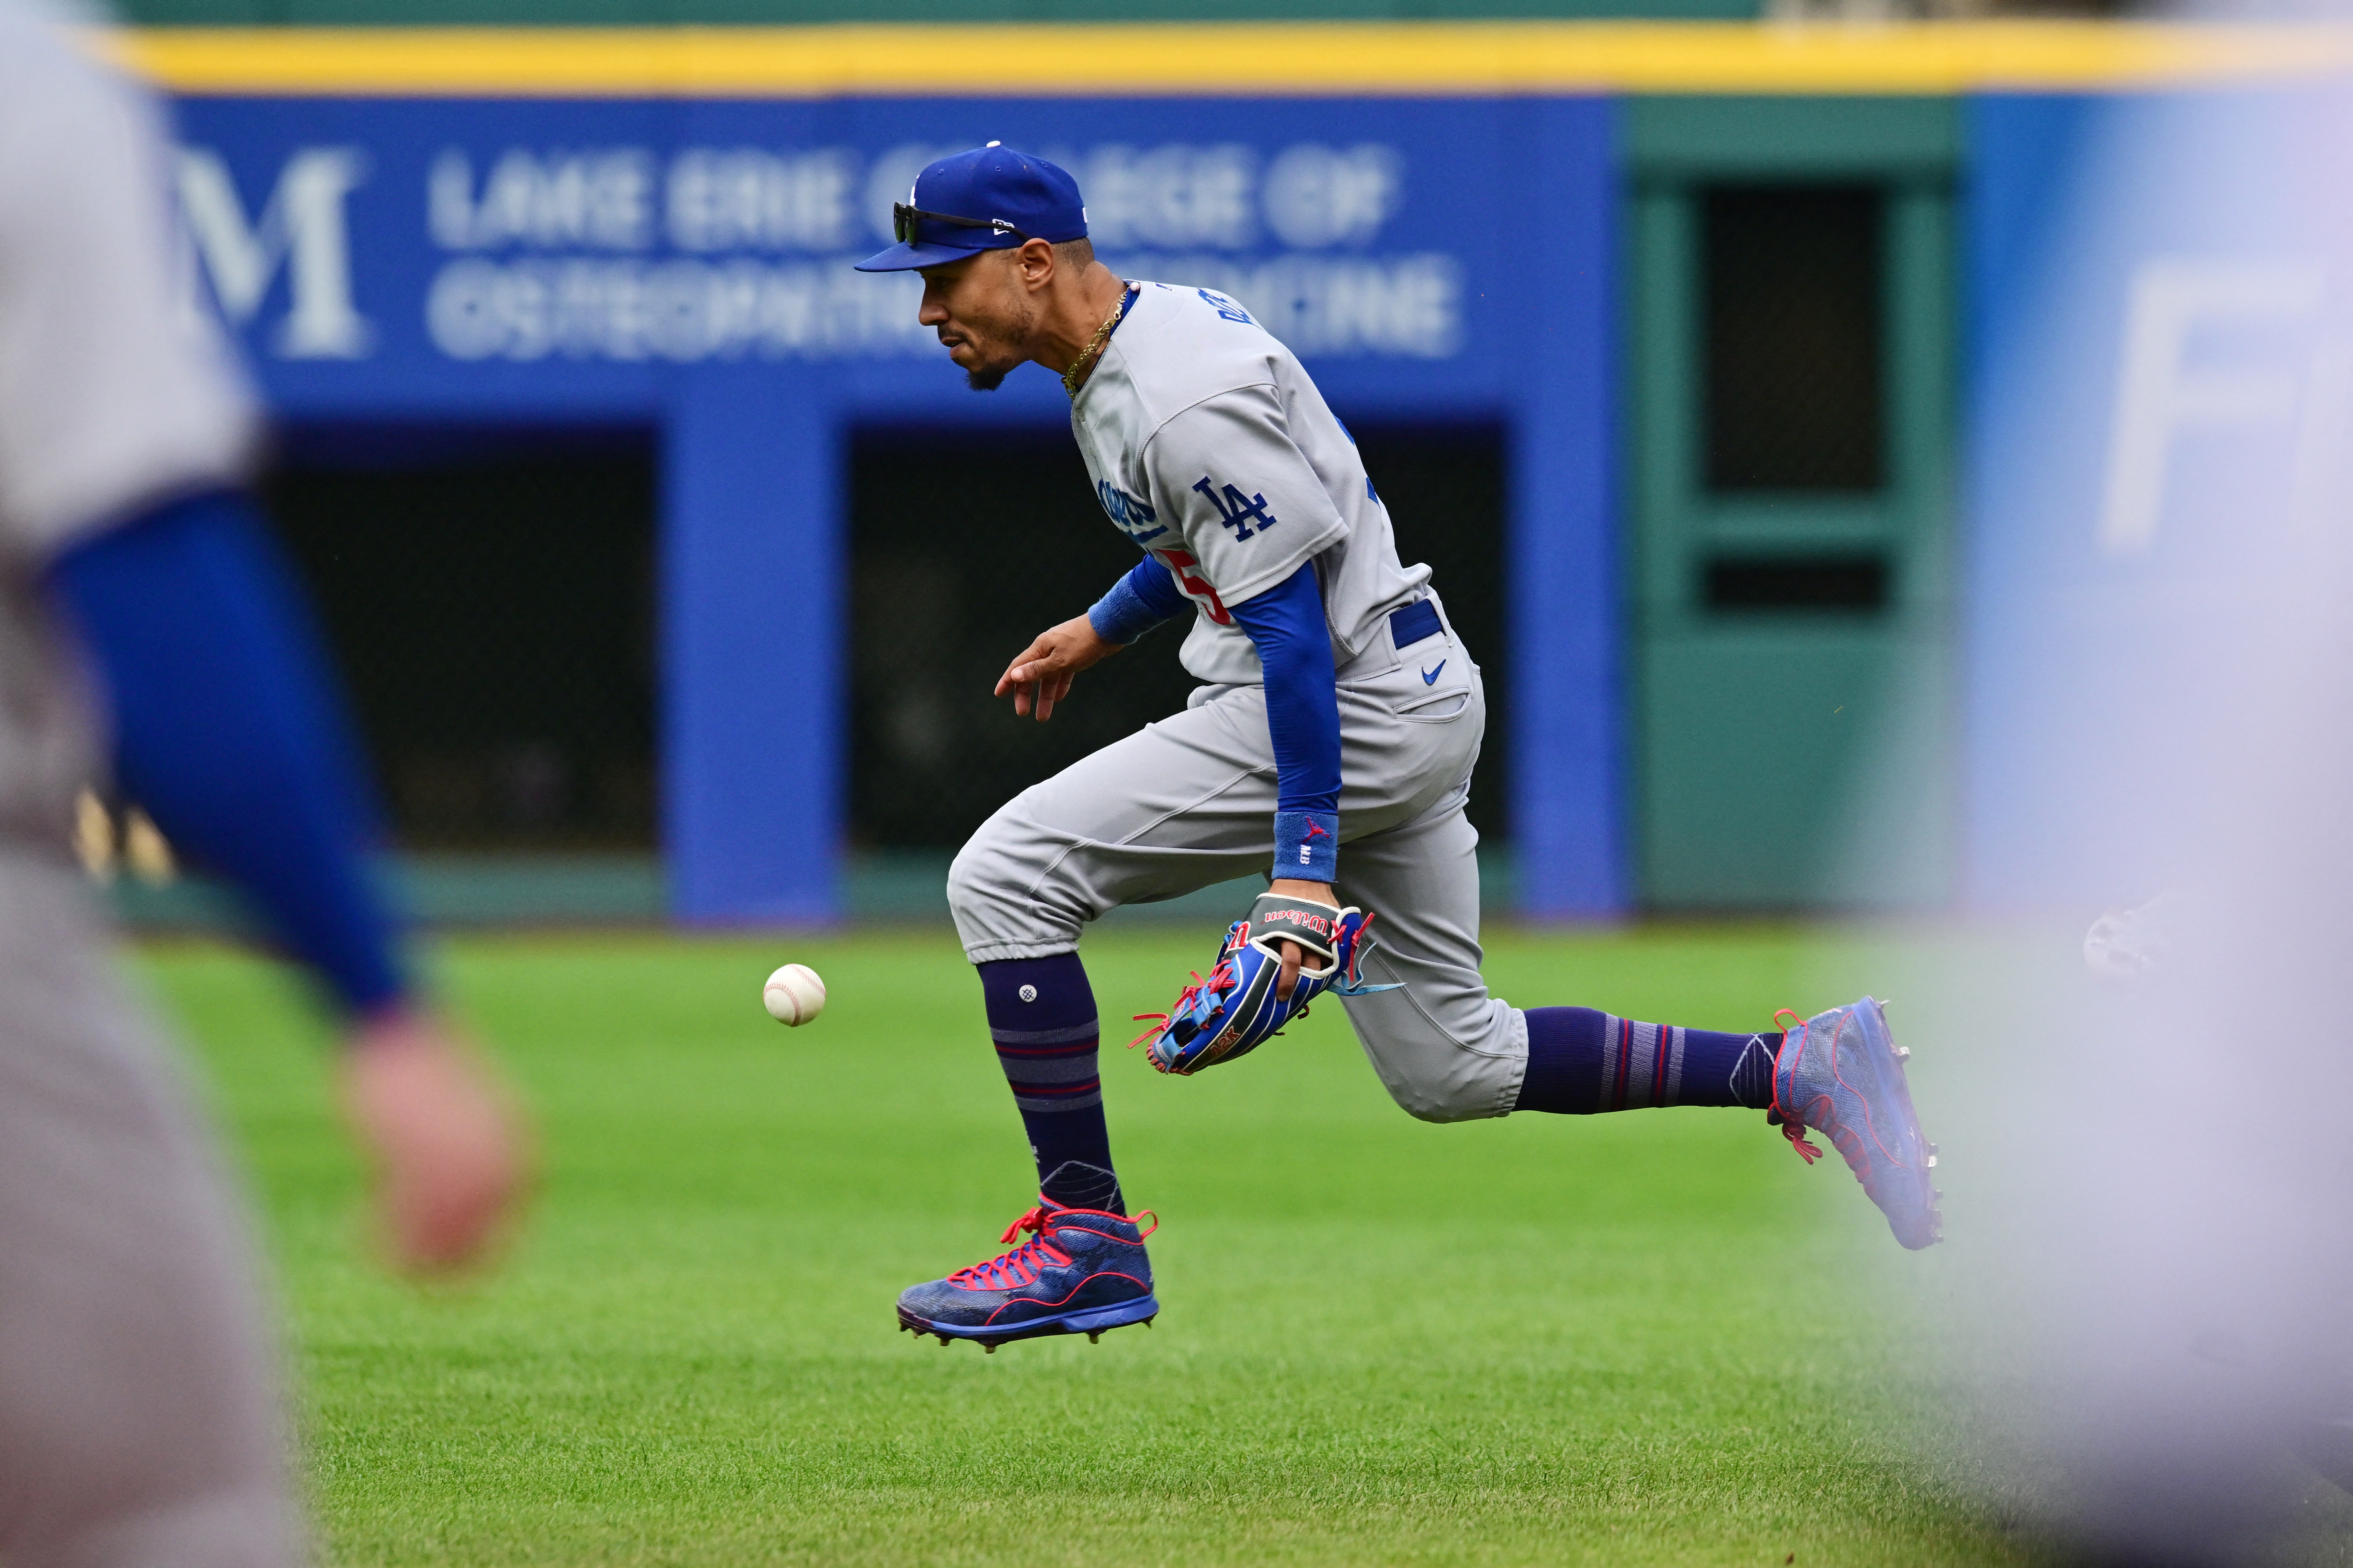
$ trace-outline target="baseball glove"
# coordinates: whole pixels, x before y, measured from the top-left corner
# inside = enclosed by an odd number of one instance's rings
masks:
[[[1306,1012],[1310,1002],[1326,992],[1348,997],[1397,988],[1363,984],[1357,964],[1372,944],[1366,931],[1374,918],[1355,908],[1344,909],[1271,893],[1259,896],[1249,917],[1229,927],[1211,975],[1205,981],[1196,971],[1168,1014],[1137,1015],[1135,1019],[1155,1024],[1130,1045],[1145,1044],[1151,1065],[1164,1073],[1188,1075],[1207,1067],[1242,1057]],[[1294,941],[1304,950],[1295,989],[1287,1002],[1275,995],[1282,964],[1278,942]]]

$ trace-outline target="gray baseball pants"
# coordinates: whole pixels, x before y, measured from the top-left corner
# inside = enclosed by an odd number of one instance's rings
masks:
[[[151,1025],[114,973],[113,943],[73,868],[37,850],[0,847],[0,1559],[13,1568],[285,1568],[306,1556],[288,1479],[274,1352],[256,1286],[253,1253],[233,1187]]]
[[[1378,638],[1338,675],[1343,763],[1338,898],[1377,915],[1364,978],[1401,988],[1344,1001],[1350,1022],[1379,1078],[1401,1108],[1424,1121],[1447,1121],[1507,1115],[1515,1103],[1528,1053],[1524,1014],[1489,994],[1480,971],[1477,836],[1463,810],[1486,720],[1480,675],[1449,628],[1398,651],[1385,622]],[[1162,900],[1270,868],[1277,784],[1262,687],[1198,687],[1184,710],[1091,755],[1016,797],[986,823],[955,858],[947,894],[966,955],[975,963],[1074,952],[1082,927],[1120,904]]]

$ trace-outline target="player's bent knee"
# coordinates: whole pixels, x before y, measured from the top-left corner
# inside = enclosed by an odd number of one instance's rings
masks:
[[[1451,1083],[1433,1086],[1383,1080],[1396,1103],[1415,1119],[1434,1124],[1488,1119],[1508,1113],[1508,1106],[1498,1107],[1493,1091],[1484,1086]]]
[[[1366,1051],[1384,1086],[1398,1107],[1419,1121],[1443,1124],[1507,1115],[1516,1096],[1517,1069],[1506,1070],[1505,1063],[1468,1051],[1450,1041],[1379,1042],[1366,1039]]]
[[[961,926],[969,920],[982,919],[1008,903],[1012,892],[1001,874],[1002,859],[986,841],[988,830],[986,825],[962,848],[952,862],[946,881],[946,897],[952,914]]]
[[[1514,1107],[1525,1068],[1525,1040],[1510,1028],[1514,1015],[1497,1005],[1443,1027],[1416,1008],[1398,1005],[1393,993],[1350,1006],[1349,1016],[1372,1066],[1396,1104],[1415,1119],[1439,1124],[1507,1116]]]
[[[945,891],[950,910],[964,946],[976,963],[987,958],[1038,955],[1068,949],[1075,941],[1078,923],[1056,913],[1056,900],[1039,897],[1040,858],[1022,824],[999,812],[977,831],[951,863]]]

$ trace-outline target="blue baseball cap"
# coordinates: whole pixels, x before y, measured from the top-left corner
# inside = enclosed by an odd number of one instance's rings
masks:
[[[1032,237],[1056,244],[1087,236],[1084,210],[1076,181],[1060,166],[995,142],[938,161],[922,170],[906,201],[894,204],[894,246],[855,265],[867,273],[906,270],[952,264],[987,248],[1015,248]]]

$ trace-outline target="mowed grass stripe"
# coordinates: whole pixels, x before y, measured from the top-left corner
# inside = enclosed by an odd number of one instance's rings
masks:
[[[1687,1110],[1426,1127],[1391,1107],[1334,1005],[1234,1068],[1174,1081],[1116,1048],[1127,1014],[1162,1007],[1210,936],[1133,930],[1091,937],[1113,1126],[1130,1194],[1166,1220],[1152,1249],[1166,1311],[1156,1328],[979,1352],[895,1334],[889,1307],[905,1283],[986,1256],[1033,1186],[1018,1126],[982,1032],[977,988],[946,933],[921,931],[779,943],[638,936],[456,941],[436,955],[441,983],[532,1098],[545,1138],[546,1184],[529,1239],[500,1277],[455,1291],[420,1292],[385,1279],[364,1260],[353,1218],[358,1173],[328,1110],[318,1033],[292,984],[264,963],[208,948],[150,949],[142,964],[200,1050],[266,1213],[301,1374],[306,1449],[332,1560],[347,1564],[1301,1563],[2011,1563],[2031,1551],[1939,1483],[1909,1438],[1944,1399],[1905,1332],[1905,1301],[1936,1287],[1937,1255],[1903,1255],[1836,1162],[1806,1171],[1754,1112]],[[1489,970],[1502,994],[1704,1026],[1757,1028],[1778,1002],[1812,1009],[1862,990],[1873,955],[1772,927],[1498,937]],[[758,982],[788,956],[817,966],[833,998],[818,1024],[786,1032],[760,1013]]]

